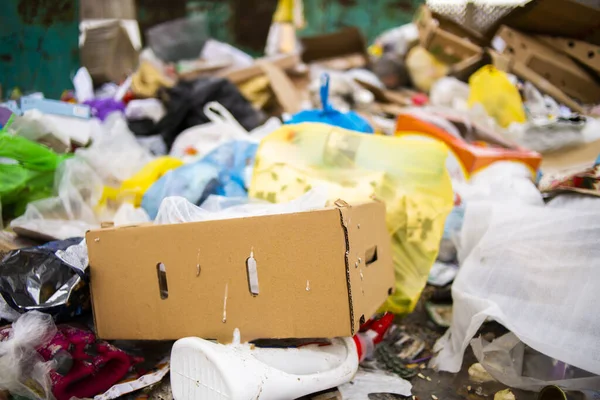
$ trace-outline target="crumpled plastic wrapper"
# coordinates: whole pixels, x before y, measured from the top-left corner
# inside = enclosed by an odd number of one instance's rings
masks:
[[[35,310],[50,314],[57,320],[67,320],[89,308],[89,294],[87,270],[88,263],[87,254],[87,247],[83,238],[74,238],[66,240],[50,242],[42,246],[13,250],[4,257],[0,263],[0,317],[13,322],[22,313]]]

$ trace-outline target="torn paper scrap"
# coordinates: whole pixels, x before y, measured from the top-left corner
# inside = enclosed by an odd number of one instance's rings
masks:
[[[369,400],[369,394],[379,393],[394,394],[398,394],[404,396],[410,396],[412,387],[410,382],[395,375],[389,375],[381,371],[373,372],[360,369],[351,382],[342,385],[338,387],[343,400]]]

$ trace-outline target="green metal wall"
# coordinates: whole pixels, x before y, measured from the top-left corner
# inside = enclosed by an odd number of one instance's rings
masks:
[[[411,21],[414,13],[423,0],[304,0],[304,8],[307,27],[300,34],[305,36],[335,31],[348,26],[358,26],[362,31],[370,44],[379,34],[385,30],[402,25]]]
[[[0,81],[4,98],[15,86],[26,92],[37,90],[43,91],[47,97],[59,97],[63,90],[72,88],[71,77],[79,65],[78,34],[78,0],[0,0]]]
[[[264,48],[272,16],[277,4],[277,0],[173,0],[168,5],[160,0],[138,0],[138,16],[142,26],[148,26],[148,16],[154,16],[162,22],[161,16],[178,9],[181,15],[204,11],[209,17],[209,33],[217,39],[228,42],[256,56],[260,54]],[[335,31],[348,26],[358,26],[364,33],[369,43],[383,31],[410,22],[416,9],[425,0],[304,0],[304,9],[307,26],[299,32],[302,37]]]
[[[78,32],[79,0],[0,0],[0,80],[4,98],[13,88],[18,87],[24,92],[38,90],[53,98],[59,97],[63,90],[72,88],[71,78],[79,65]],[[213,37],[237,46],[257,57],[263,50],[272,16],[278,0],[137,0],[138,18],[142,31],[157,23],[198,12],[206,12],[209,18],[209,31]],[[409,22],[418,6],[424,0],[303,0],[307,27],[298,33],[305,36],[334,31],[346,26],[357,26],[362,29],[369,42],[384,30]]]

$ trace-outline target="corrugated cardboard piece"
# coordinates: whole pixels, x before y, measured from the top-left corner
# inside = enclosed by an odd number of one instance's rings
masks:
[[[95,323],[99,337],[106,339],[171,340],[194,335],[226,342],[231,341],[234,329],[239,327],[243,341],[261,338],[298,338],[352,336],[358,329],[361,321],[371,317],[389,294],[395,283],[389,236],[385,225],[385,207],[383,203],[373,202],[351,206],[339,201],[335,207],[309,212],[168,225],[152,225],[95,230],[87,233]],[[249,257],[255,260],[258,279],[258,295],[254,296],[250,290],[247,265]]]
[[[600,45],[600,10],[576,0],[534,0],[516,8],[505,17],[499,20],[497,24],[492,25],[486,34],[492,35],[500,25],[506,25],[518,30],[531,34],[549,35],[574,38],[594,44]]]
[[[502,26],[493,41],[494,47],[500,52],[511,56],[524,65],[543,77],[568,95],[585,103],[595,103],[600,101],[600,86],[591,75],[570,58],[533,37],[529,36],[510,28]]]
[[[419,43],[443,63],[454,64],[469,59],[481,57],[482,48],[473,42],[477,39],[466,30],[462,30],[449,22],[444,20],[442,25],[439,19],[435,18],[427,6],[421,6],[415,15],[415,22],[419,31]]]
[[[302,61],[306,63],[317,62],[329,68],[342,70],[363,67],[369,63],[369,57],[367,51],[366,41],[360,30],[355,27],[348,27],[337,32],[309,37],[300,38],[303,50],[302,55]]]
[[[538,36],[538,39],[558,50],[572,57],[587,66],[600,73],[600,46],[595,45],[585,42],[566,38],[546,36]]]

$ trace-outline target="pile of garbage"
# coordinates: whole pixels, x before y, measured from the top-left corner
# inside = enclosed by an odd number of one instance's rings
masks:
[[[588,308],[598,301],[600,218],[600,74],[598,29],[585,22],[600,10],[567,0],[530,3],[502,13],[492,26],[473,27],[441,7],[421,5],[412,23],[384,32],[368,47],[357,27],[313,37],[301,37],[301,1],[279,1],[262,58],[255,58],[229,44],[210,38],[203,15],[167,22],[148,29],[143,49],[136,21],[83,21],[80,41],[82,65],[60,99],[14,90],[0,110],[0,398],[69,400],[73,398],[284,399],[332,395],[344,399],[367,399],[373,393],[441,397],[444,373],[469,372],[455,390],[461,397],[528,398],[578,398],[600,389],[600,320]],[[575,15],[588,15],[579,27],[566,15],[562,25],[547,27],[547,13],[568,5]],[[470,3],[472,18],[486,9]]]

